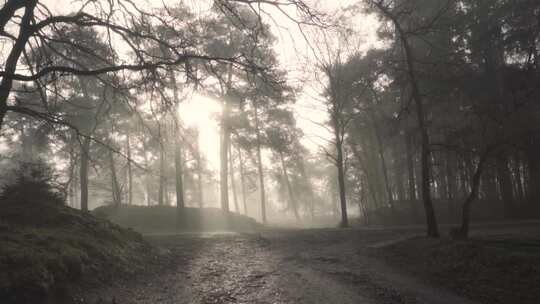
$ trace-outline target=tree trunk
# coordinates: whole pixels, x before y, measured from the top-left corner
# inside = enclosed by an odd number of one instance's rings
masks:
[[[241,183],[242,200],[244,213],[246,215],[248,215],[246,199],[245,179],[245,174],[243,160],[242,156],[242,152],[238,146],[237,151],[239,158],[240,171]]]
[[[497,171],[500,193],[501,191],[501,197],[503,201],[505,210],[505,217],[509,218],[513,217],[514,213],[514,202],[512,186],[510,171],[508,167],[508,158],[507,154],[504,150],[497,158]]]
[[[159,160],[159,180],[158,205],[162,206],[164,203],[165,181],[165,178],[164,173],[165,169],[164,150],[163,143],[160,143]],[[160,133],[159,131],[160,135],[161,137],[161,131]]]
[[[222,210],[228,212],[229,210],[228,178],[228,162],[229,164],[228,155],[229,146],[230,138],[229,121],[230,106],[227,98],[225,101],[222,120],[221,123],[221,134],[220,157],[220,196],[221,206]]]
[[[280,159],[283,173],[287,188],[288,192],[290,208],[291,206],[294,214],[297,221],[300,221],[300,216],[299,216],[297,203],[295,199],[293,191],[286,168],[282,152],[279,152]]]
[[[262,161],[261,144],[262,146],[261,139],[259,121],[257,101],[253,101],[255,121],[256,132],[257,154],[258,170],[259,176],[260,190],[261,216],[263,224],[266,224],[267,220],[266,215],[266,206],[265,187]]]
[[[379,133],[379,129],[374,119],[373,121],[374,128],[375,130],[375,134],[377,142],[377,146],[378,150],[379,158],[381,162],[381,167],[383,172],[383,176],[385,184],[385,188],[387,197],[387,201],[391,209],[394,216],[396,212],[394,206],[391,188],[388,176],[388,171],[385,158],[384,153],[383,145],[381,137]]]
[[[81,159],[80,170],[80,188],[81,194],[80,201],[81,211],[88,211],[88,173],[90,142],[90,137],[85,137],[82,144],[81,149],[81,154],[80,161]]]
[[[472,202],[476,199],[478,194],[481,177],[482,172],[484,164],[488,156],[489,150],[487,150],[481,157],[472,178],[471,185],[471,191],[465,200],[462,206],[462,221],[461,226],[458,231],[454,230],[451,233],[453,238],[467,238],[469,233],[470,219],[470,214]]]
[[[116,168],[114,158],[113,151],[109,149],[108,153],[109,157],[109,164],[111,172],[111,187],[112,191],[111,192],[113,201],[113,205],[118,208],[121,204],[121,196],[120,189],[117,176]]]
[[[197,147],[196,156],[197,175],[198,189],[198,200],[199,208],[203,208],[204,204],[203,183],[203,175],[202,163],[200,147],[198,139],[198,134],[197,132],[197,136],[196,149]]]
[[[338,178],[339,192],[341,212],[341,221],[340,226],[345,228],[349,226],[348,220],[346,200],[345,177],[343,158],[342,144],[341,139],[336,144],[337,155],[336,159],[338,172]]]
[[[183,177],[183,162],[182,157],[181,144],[179,136],[179,128],[177,123],[175,129],[175,148],[174,152],[175,156],[175,185],[176,195],[177,217],[177,228],[183,224],[184,220],[184,208],[185,204],[184,200]]]
[[[415,102],[418,126],[421,137],[421,174],[422,198],[426,215],[427,233],[428,237],[439,237],[439,231],[431,196],[431,186],[430,181],[431,171],[431,167],[429,163],[430,154],[428,129],[425,120],[425,115],[422,97],[419,87],[414,66],[414,57],[406,33],[403,29],[398,19],[382,4],[377,2],[373,2],[377,7],[386,17],[392,21],[399,35],[399,39],[401,40],[405,54],[407,67],[407,71],[412,91],[412,97]]]
[[[415,165],[414,167],[415,161],[413,155],[411,144],[412,137],[411,139],[411,137],[408,133],[405,139],[406,143],[406,157],[407,161],[408,181],[409,194],[408,196],[409,200],[414,201],[418,200],[417,199],[416,190],[416,183],[414,174],[415,170]]]
[[[231,189],[232,191],[235,210],[238,214],[240,211],[237,194],[236,187],[236,182],[234,176],[234,159],[232,151],[232,143],[229,143],[229,166],[230,166],[229,170]]]
[[[360,165],[365,174],[366,178],[367,187],[371,196],[374,205],[378,208],[379,204],[376,193],[375,188],[372,183],[367,170],[365,163],[356,146],[356,143],[353,141],[350,146],[351,146],[352,151]]]
[[[128,161],[127,164],[127,170],[128,190],[128,205],[132,205],[133,201],[133,182],[132,167],[131,148],[130,139],[130,135],[128,132],[126,135],[126,148]]]
[[[4,32],[5,26],[13,17],[17,9],[25,7],[24,15],[20,19],[20,29],[15,42],[5,61],[3,69],[5,74],[9,75],[15,73],[19,59],[24,50],[27,43],[33,31],[31,22],[34,15],[34,10],[37,4],[38,0],[31,0],[22,2],[15,0],[8,0],[0,10],[0,24],[1,32]],[[4,119],[9,107],[7,103],[13,84],[13,79],[10,77],[2,77],[0,84],[0,131],[2,128]]]
[[[145,167],[147,171],[145,173],[145,182],[146,202],[147,206],[151,206],[151,182],[152,178],[149,167],[149,161],[147,155],[147,145],[143,142],[144,153],[143,154],[145,163]]]

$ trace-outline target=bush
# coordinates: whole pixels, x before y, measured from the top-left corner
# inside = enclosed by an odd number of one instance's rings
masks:
[[[55,185],[55,178],[52,169],[41,161],[35,162],[23,162],[15,169],[8,173],[14,182],[9,183],[3,187],[0,197],[0,204],[13,204],[38,203],[60,205],[64,205],[64,199],[57,187]]]

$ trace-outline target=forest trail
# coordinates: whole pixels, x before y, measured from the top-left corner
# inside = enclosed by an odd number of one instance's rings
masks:
[[[88,303],[140,304],[145,303],[314,303],[417,303],[446,304],[473,303],[450,292],[433,287],[401,274],[366,254],[370,247],[413,236],[415,232],[401,233],[378,230],[296,230],[292,231],[271,231],[249,234],[210,234],[150,236],[151,241],[174,252],[177,262],[161,273],[123,286],[113,286],[96,294]]]

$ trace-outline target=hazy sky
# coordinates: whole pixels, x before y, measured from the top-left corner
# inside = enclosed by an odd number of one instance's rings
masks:
[[[302,89],[297,96],[297,101],[294,107],[298,125],[305,132],[304,144],[312,151],[318,150],[320,145],[324,145],[331,137],[328,131],[319,125],[326,121],[327,115],[320,94],[321,86],[315,77],[317,59],[314,55],[314,48],[318,48],[316,41],[320,42],[321,34],[318,29],[303,26],[303,32],[307,37],[307,41],[297,25],[276,9],[267,8],[272,15],[272,19],[266,17],[267,22],[271,24],[274,33],[278,39],[276,51],[283,66],[288,70],[291,83],[296,86],[301,85]],[[192,98],[181,104],[179,111],[183,120],[189,125],[200,127],[200,144],[206,154],[212,168],[217,171],[219,167],[219,144],[218,125],[216,117],[220,110],[219,102],[209,99],[198,94],[191,94]],[[377,27],[375,19],[370,16],[359,16],[352,21],[354,28],[358,33],[360,43],[356,42],[358,48],[365,50],[377,44],[375,31]],[[357,2],[357,0],[344,0],[340,1],[324,0],[306,0],[314,7],[323,12],[333,16],[339,15],[342,8]],[[79,7],[80,0],[46,0],[44,1],[54,12],[65,12],[66,8]],[[205,0],[184,0],[183,2],[202,14],[209,9],[211,1]],[[134,0],[142,7],[147,6],[159,7],[163,1]],[[291,8],[287,11],[294,17],[295,9]],[[173,4],[177,1],[169,0],[163,0],[168,4]],[[335,47],[335,41],[330,41],[330,48]],[[328,36],[332,39],[332,35]]]

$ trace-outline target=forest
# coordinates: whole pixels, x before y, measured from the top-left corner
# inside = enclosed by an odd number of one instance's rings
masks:
[[[540,52],[540,2],[533,0],[187,0],[3,0],[0,6],[0,280],[0,302],[17,303],[331,303],[538,303],[540,275],[540,103]]]

